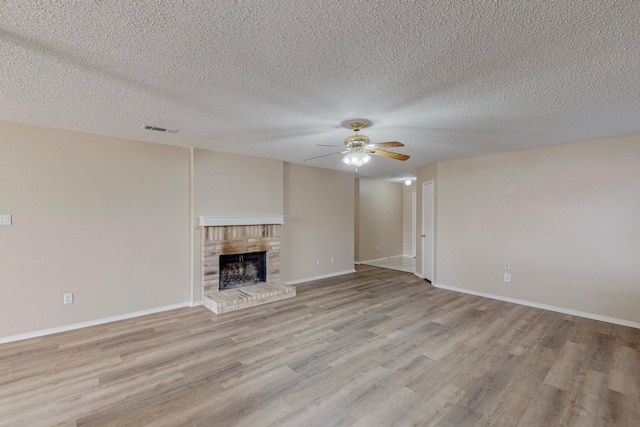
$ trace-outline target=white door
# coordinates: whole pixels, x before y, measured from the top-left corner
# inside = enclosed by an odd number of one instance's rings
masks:
[[[422,184],[422,265],[422,277],[430,281],[433,281],[433,273],[434,239],[434,181],[430,181]]]
[[[416,230],[417,224],[416,226],[417,212],[417,193],[413,192],[412,195],[412,208],[411,227],[412,225],[411,232],[411,238],[412,244],[411,255],[414,259],[416,256]]]

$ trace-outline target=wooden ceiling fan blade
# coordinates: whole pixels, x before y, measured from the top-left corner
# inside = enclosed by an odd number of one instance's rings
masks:
[[[343,151],[326,154],[305,159],[302,161],[306,161],[315,159],[329,156],[337,154],[342,154],[348,152],[348,149],[347,151]]]
[[[410,158],[410,156],[403,154],[396,153],[383,150],[370,150],[368,154],[389,158],[404,161]]]
[[[404,144],[401,143],[397,141],[388,141],[390,142],[386,142],[370,144],[368,145],[373,149],[383,148],[398,147],[404,147]]]

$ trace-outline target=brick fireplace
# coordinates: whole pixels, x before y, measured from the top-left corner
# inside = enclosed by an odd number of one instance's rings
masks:
[[[295,287],[280,282],[280,239],[283,216],[263,216],[261,217],[200,217],[200,224],[202,231],[202,295],[205,306],[217,314],[236,310],[295,296]],[[266,256],[266,282],[245,285],[230,289],[220,289],[220,259],[232,255],[251,255],[264,252]]]

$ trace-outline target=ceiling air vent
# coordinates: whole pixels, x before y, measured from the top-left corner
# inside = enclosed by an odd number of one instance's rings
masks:
[[[156,131],[160,132],[169,133],[173,134],[178,132],[178,130],[176,129],[171,129],[159,127],[148,125],[143,125],[142,128],[148,130]]]

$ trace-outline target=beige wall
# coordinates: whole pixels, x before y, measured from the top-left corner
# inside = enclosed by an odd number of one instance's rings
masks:
[[[0,122],[0,214],[13,214],[13,226],[0,226],[0,337],[14,335],[186,302],[189,298],[188,149],[172,147],[10,123]],[[75,303],[63,306],[63,293],[74,293]]]
[[[245,215],[284,214],[282,278],[291,281],[352,270],[355,246],[360,248],[362,260],[402,254],[406,223],[406,191],[401,185],[362,179],[356,188],[352,174],[250,157],[158,145],[24,125],[0,122],[0,214],[13,214],[13,226],[0,226],[0,338],[190,301],[189,221],[200,215]],[[435,180],[436,224],[435,283],[640,322],[640,262],[640,135],[431,164],[418,172],[418,236],[421,232],[421,182]],[[511,263],[512,284],[502,282],[503,262]],[[75,303],[63,306],[62,293],[74,292]],[[421,272],[421,241],[417,241],[417,273]],[[250,190],[237,193],[234,189],[251,182]],[[360,229],[358,246],[353,239],[357,224]],[[199,253],[193,268],[199,279]],[[194,235],[194,250],[199,248],[199,234]]]
[[[240,216],[283,215],[283,161],[238,155],[194,148],[194,169],[193,173],[194,185],[194,206],[196,216]]]
[[[193,269],[193,291],[194,301],[201,301],[201,229],[194,220],[200,216],[242,216],[283,215],[284,188],[283,183],[283,161],[231,154],[200,149],[193,149],[193,204],[194,208]]]
[[[422,246],[423,242],[421,237],[422,231],[422,184],[426,182],[433,181],[434,183],[434,214],[436,227],[434,227],[435,242],[435,246],[437,246],[437,236],[438,232],[437,227],[438,220],[437,219],[438,213],[437,209],[438,199],[438,187],[437,178],[438,164],[434,163],[419,170],[417,174],[416,190],[417,196],[417,211],[416,242],[416,274],[422,277]],[[434,281],[437,281],[437,249],[434,255]]]
[[[437,261],[436,283],[440,284],[632,321],[640,321],[640,135],[581,143],[438,163],[437,170]],[[512,283],[503,283],[504,262],[511,264]]]
[[[353,270],[354,266],[354,179],[353,173],[284,163],[284,207],[285,223],[283,228],[282,257],[282,281],[295,281],[307,278],[328,275]],[[316,262],[317,258],[322,262],[319,266]],[[334,256],[334,263],[329,262]]]
[[[358,261],[365,261],[393,256],[403,255],[403,193],[402,184],[364,179],[360,179],[355,184],[359,186],[358,197],[359,213],[358,222],[359,226],[358,241]]]
[[[416,184],[414,181],[410,186],[403,185],[403,255],[408,256],[412,255],[412,196],[416,191]]]
[[[200,300],[200,230],[194,223],[197,216],[286,215],[283,230],[282,279],[297,280],[354,270],[354,178],[352,173],[286,164],[281,161],[160,145],[0,122],[0,179],[4,184],[0,192],[0,214],[13,214],[13,226],[0,226],[0,283],[2,291],[0,302],[0,338],[117,316]],[[62,305],[62,295],[74,292],[74,304]]]

